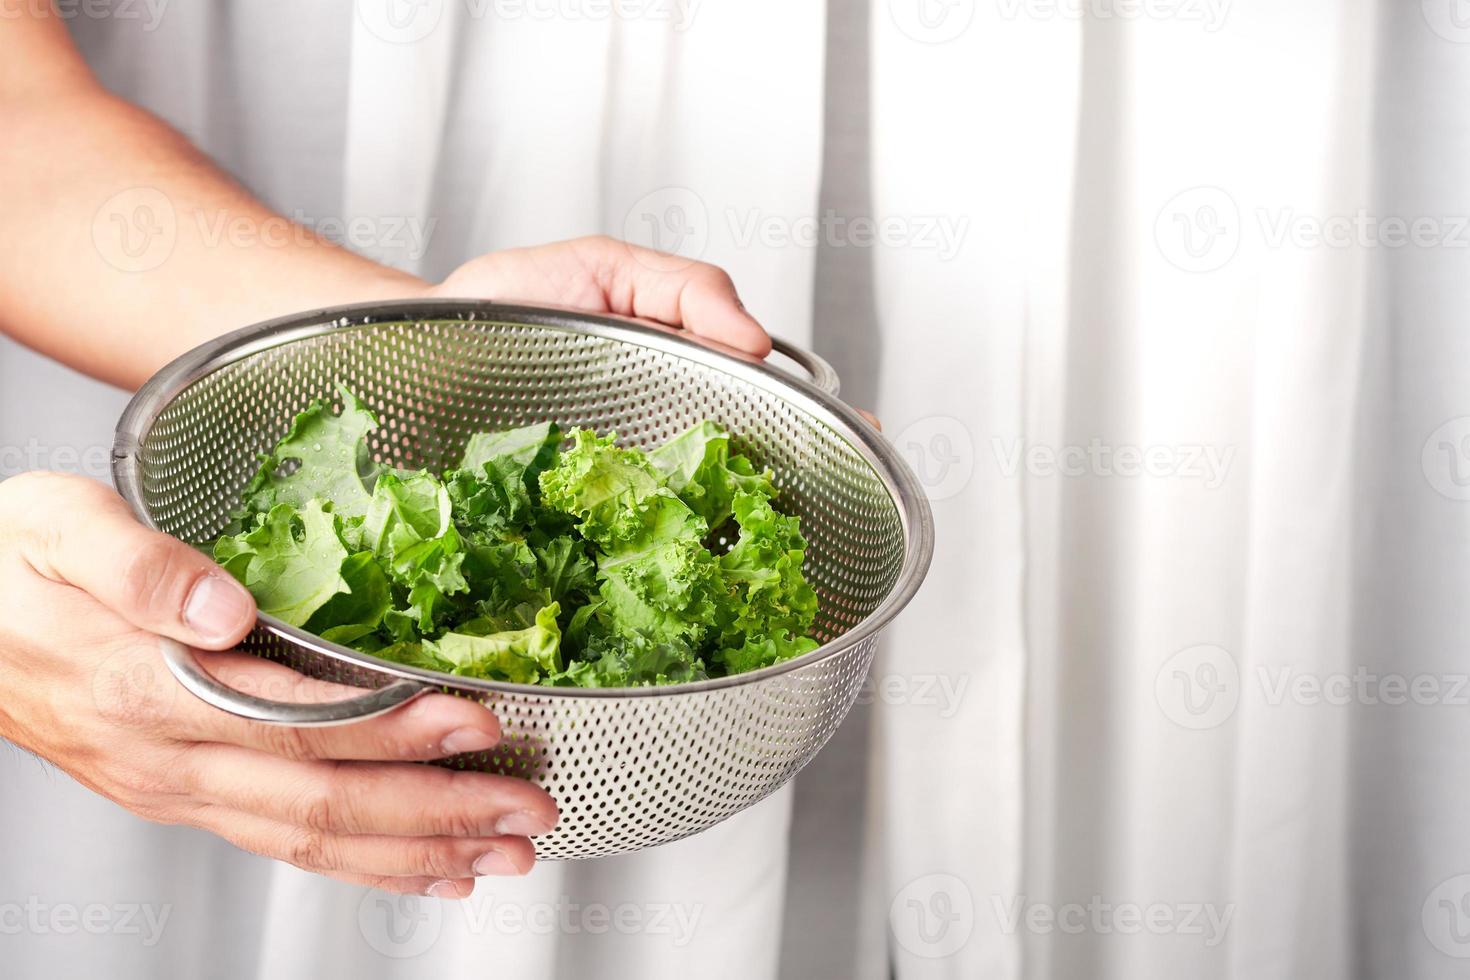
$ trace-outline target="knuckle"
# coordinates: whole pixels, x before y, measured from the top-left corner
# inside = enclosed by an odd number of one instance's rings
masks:
[[[86,513],[87,505],[103,488],[95,482],[75,475],[44,471],[28,471],[0,481],[0,511],[21,519],[0,521],[0,533],[25,539],[39,548],[42,555],[50,554],[55,537],[57,521],[24,521],[42,511],[54,511],[59,508],[76,513]]]
[[[164,808],[151,800],[140,799],[136,800],[120,798],[116,795],[110,794],[114,800],[137,816],[151,823],[162,824],[170,823],[164,817]]]
[[[413,849],[408,866],[415,869],[415,873],[438,879],[462,877],[466,874],[466,869],[446,844],[424,841],[412,845]]]
[[[417,788],[416,797],[429,803],[423,808],[425,833],[455,838],[481,837],[493,832],[493,819],[489,819],[482,806],[475,805],[476,796],[468,792],[464,774],[429,765],[419,774],[422,781]]]
[[[126,778],[128,784],[133,793],[144,798],[157,798],[172,793],[175,784],[171,774],[162,767],[137,767],[130,771]]]
[[[291,761],[304,761],[314,758],[316,754],[314,738],[307,730],[285,725],[262,725],[262,738],[266,748],[270,753]]]
[[[342,817],[342,806],[335,788],[329,782],[323,785],[314,786],[298,796],[292,816],[295,823],[305,828],[321,832],[339,828]]]
[[[454,808],[440,811],[432,818],[432,822],[437,825],[434,830],[447,836],[459,838],[467,838],[480,836],[485,833],[484,821],[465,810]]]
[[[71,475],[47,471],[26,471],[8,478],[0,483],[0,505],[7,505],[25,501],[37,501],[50,499],[55,493],[70,489],[78,478]]]
[[[588,268],[596,270],[599,275],[615,279],[632,273],[627,264],[638,256],[657,254],[658,250],[649,248],[606,234],[596,234],[575,240],[574,251]]]
[[[733,279],[723,267],[707,263],[700,263],[694,270],[695,275],[706,285],[719,290],[734,289]]]
[[[167,801],[176,795],[176,784],[171,774],[167,756],[138,744],[121,750],[105,748],[86,754],[88,768],[95,770],[94,780],[98,788],[105,796],[138,813],[158,801]]]
[[[172,801],[152,801],[132,807],[133,812],[147,820],[154,823],[167,826],[184,825],[192,822],[189,810]]]
[[[155,777],[157,792],[173,794],[186,798],[193,797],[201,783],[199,758],[198,753],[199,743],[180,743],[168,757],[165,764],[158,766]]]
[[[94,666],[91,681],[93,699],[99,715],[115,726],[152,735],[169,726],[177,692],[177,682],[141,648],[130,645],[109,656]]]
[[[185,582],[179,559],[179,545],[162,537],[150,537],[135,548],[125,563],[120,581],[126,595],[137,596],[149,611],[158,611],[171,606],[177,606],[182,598],[180,591]]]
[[[324,869],[336,870],[333,850],[326,835],[318,830],[310,828],[297,828],[291,832],[283,843],[281,855],[288,863],[307,870]]]

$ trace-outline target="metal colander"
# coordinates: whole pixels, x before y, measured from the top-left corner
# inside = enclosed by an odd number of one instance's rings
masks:
[[[535,841],[541,859],[576,859],[631,851],[695,834],[769,795],[812,759],[849,710],[871,663],[878,632],[917,591],[932,551],[932,520],[914,477],[879,434],[836,397],[836,378],[824,361],[780,343],[777,353],[811,378],[653,326],[615,318],[472,301],[415,301],[324,310],[247,328],[200,347],[169,365],[140,390],[118,424],[113,463],[117,486],[143,522],[190,542],[209,541],[221,531],[258,462],[314,399],[337,405],[336,385],[346,385],[375,410],[381,425],[367,437],[375,459],[395,466],[435,469],[454,465],[471,433],[548,421],[617,431],[626,444],[653,446],[705,417],[723,423],[732,432],[732,449],[776,473],[779,509],[799,516],[809,545],[804,569],[821,602],[814,632],[824,645],[803,657],[747,674],[666,688],[610,689],[545,688],[451,676],[395,664],[330,643],[264,614],[242,648],[320,678],[369,689],[362,697],[321,705],[282,704],[226,688],[202,670],[186,648],[166,641],[165,662],[188,689],[219,708],[263,722],[299,725],[337,724],[382,713],[432,689],[474,698],[494,709],[505,736],[494,750],[446,759],[444,765],[523,776],[548,789],[562,811],[558,828]]]

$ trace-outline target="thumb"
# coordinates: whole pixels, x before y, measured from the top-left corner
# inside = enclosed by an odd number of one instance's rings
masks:
[[[206,649],[227,649],[240,642],[254,624],[256,609],[253,597],[221,567],[185,543],[139,524],[118,494],[94,480],[48,473],[31,473],[0,482],[0,526],[17,540],[21,556],[42,576],[82,590],[137,627]]]

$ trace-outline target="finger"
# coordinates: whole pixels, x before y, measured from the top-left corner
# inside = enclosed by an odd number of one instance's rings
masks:
[[[197,744],[187,754],[187,771],[178,775],[186,794],[292,825],[330,833],[477,838],[504,836],[532,836],[547,832],[555,825],[558,816],[555,804],[545,791],[522,778],[417,764],[288,760],[231,745]]]
[[[710,264],[691,261],[610,238],[598,237],[573,241],[585,266],[592,269],[612,312],[650,319],[682,328],[763,358],[771,351],[771,339],[762,326],[747,312],[728,273]]]
[[[384,715],[349,724],[306,728],[266,724],[239,718],[192,699],[171,719],[168,734],[183,741],[231,743],[290,759],[411,761],[436,759],[489,749],[500,742],[501,728],[492,711],[468,698],[434,693],[423,696]],[[269,700],[293,703],[314,703],[336,701],[363,695],[365,690],[307,677],[285,666],[245,654],[228,652],[198,655],[199,664],[229,688]]]
[[[251,594],[210,559],[183,542],[140,525],[117,494],[94,480],[57,474],[32,473],[0,482],[0,525],[9,524],[23,558],[42,576],[81,589],[137,627],[207,649],[223,649],[237,644],[254,624],[256,608]]]
[[[882,431],[882,424],[878,417],[874,414],[864,409],[859,408],[855,410],[876,429]]]
[[[392,894],[405,895],[422,895],[443,900],[462,900],[470,897],[474,890],[476,878],[432,881],[422,877],[403,877],[360,875],[325,872],[325,876],[343,882]]]
[[[530,871],[535,861],[534,846],[525,837],[465,838],[443,837],[403,837],[335,834],[283,823],[250,813],[219,807],[208,807],[198,813],[194,822],[243,848],[314,872],[379,878],[416,879],[424,883],[424,888],[439,882],[452,882],[484,876],[520,876]]]

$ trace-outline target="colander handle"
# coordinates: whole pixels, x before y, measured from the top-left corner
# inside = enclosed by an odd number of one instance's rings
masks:
[[[320,727],[350,723],[384,714],[432,690],[432,686],[409,680],[400,680],[357,697],[331,702],[307,703],[280,702],[251,695],[223,684],[203,669],[190,648],[172,639],[161,638],[161,648],[165,665],[185,689],[209,705],[237,716],[262,723],[300,727]]]
[[[824,359],[816,354],[778,338],[772,338],[773,350],[794,362],[810,375],[810,383],[830,395],[838,396],[840,388],[840,379],[834,368]]]

